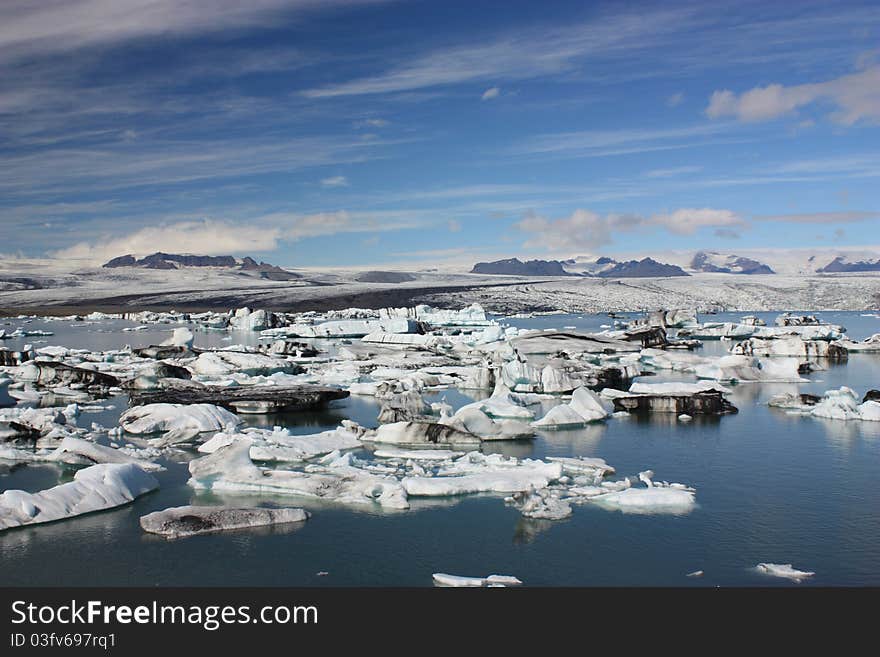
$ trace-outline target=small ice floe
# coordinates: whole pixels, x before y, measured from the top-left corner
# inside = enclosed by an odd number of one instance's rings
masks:
[[[160,346],[173,346],[184,347],[187,349],[191,349],[193,344],[194,336],[190,329],[186,327],[179,327],[174,330],[171,337],[163,342],[162,342]]]
[[[505,587],[522,585],[522,582],[517,578],[512,576],[498,575],[490,575],[486,578],[459,576],[441,573],[435,573],[432,576],[435,587]]]
[[[74,480],[36,493],[30,493],[20,490],[8,490],[0,495],[0,531],[14,527],[62,520],[83,514],[107,509],[127,504],[144,494],[159,487],[158,480],[133,463],[96,465],[79,470],[74,476]]]
[[[680,414],[677,419],[681,422],[690,422],[693,420],[692,416],[691,416],[687,414]]]
[[[765,563],[761,562],[755,568],[757,571],[775,577],[785,578],[794,581],[799,582],[806,578],[814,576],[816,572],[802,571],[793,568],[792,564],[785,564]]]
[[[201,506],[181,506],[154,512],[140,517],[140,524],[143,530],[149,533],[158,534],[170,538],[176,538],[223,531],[283,524],[305,522],[311,515],[302,508],[291,507],[277,508],[236,508]]]

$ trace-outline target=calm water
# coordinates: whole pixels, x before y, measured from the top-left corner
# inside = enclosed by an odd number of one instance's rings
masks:
[[[513,574],[529,585],[609,585],[688,586],[793,585],[750,570],[758,562],[792,563],[798,568],[816,571],[816,577],[798,586],[880,585],[880,423],[826,421],[787,415],[764,404],[772,395],[786,391],[819,392],[846,384],[862,394],[869,388],[880,388],[880,355],[852,354],[848,364],[809,375],[809,384],[737,385],[731,397],[740,414],[681,424],[668,417],[616,419],[583,430],[542,433],[532,443],[496,444],[485,449],[518,456],[579,455],[604,457],[622,476],[653,468],[658,479],[683,482],[696,487],[698,507],[685,517],[627,515],[586,505],[575,507],[572,518],[556,522],[528,520],[493,495],[414,503],[410,511],[386,513],[330,506],[294,498],[198,495],[186,485],[186,462],[166,462],[168,470],[157,475],[162,488],[122,508],[52,524],[0,533],[0,585],[430,585],[433,571],[468,575]],[[297,504],[313,510],[313,519],[294,529],[243,531],[171,541],[143,534],[138,525],[140,515],[173,505],[219,502]],[[169,327],[122,334],[129,322],[84,323],[34,321],[26,326],[54,331],[56,336],[5,341],[5,346],[19,347],[24,341],[96,349],[152,344],[167,336]],[[364,398],[350,398],[319,412],[250,418],[251,424],[284,424],[303,434],[334,428],[345,416],[374,427],[378,406]],[[48,465],[0,471],[0,488],[38,490],[68,479],[73,471]],[[516,326],[541,328],[571,326],[592,331],[611,321],[605,316],[560,315],[507,321]],[[819,313],[823,320],[843,324],[855,340],[880,331],[880,319],[853,313]],[[197,333],[196,344],[218,346],[256,341],[252,334]],[[112,426],[127,400],[116,398],[117,409],[99,415],[84,414],[80,420]],[[430,397],[459,406],[472,398],[451,389]],[[706,342],[703,354],[721,354],[731,343]],[[720,315],[700,319],[735,320],[741,315]],[[694,570],[705,570],[704,578],[684,577]],[[771,323],[777,313],[759,314]]]

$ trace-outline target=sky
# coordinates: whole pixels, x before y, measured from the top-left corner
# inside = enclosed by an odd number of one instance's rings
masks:
[[[288,0],[6,0],[0,4],[0,255],[98,264],[121,254],[180,253],[247,255],[292,268],[396,263],[411,266],[517,257],[550,258],[687,249],[838,248],[880,243],[880,4],[873,2],[655,2]]]

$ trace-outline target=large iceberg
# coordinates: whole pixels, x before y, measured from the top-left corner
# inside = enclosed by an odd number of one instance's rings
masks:
[[[226,430],[233,430],[242,422],[237,416],[222,408],[212,404],[178,404],[158,403],[130,408],[120,416],[120,424],[125,431],[132,434],[151,434],[164,433],[163,442],[169,443],[188,440],[203,432],[216,432]]]
[[[37,493],[30,493],[19,490],[8,490],[0,495],[0,530],[22,526],[55,521],[123,505],[146,493],[158,488],[158,481],[151,475],[133,463],[115,464],[117,463],[95,465],[79,470],[74,476],[74,480]]]

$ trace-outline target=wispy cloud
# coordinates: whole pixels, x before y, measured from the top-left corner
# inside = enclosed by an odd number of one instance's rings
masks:
[[[51,0],[44,2],[5,2],[0,5],[0,60],[11,60],[62,53],[77,49],[104,46],[155,35],[181,35],[205,33],[271,24],[282,13],[289,17],[305,12],[347,5],[365,4],[370,0],[251,0],[245,3],[233,0],[81,0]]]
[[[730,126],[723,124],[698,124],[684,127],[653,129],[592,130],[541,134],[525,138],[511,149],[512,154],[578,157],[588,156],[598,157],[610,155],[694,147],[703,144],[708,140],[717,139],[720,134],[730,130]]]
[[[485,101],[497,98],[500,94],[500,87],[492,87],[485,90],[481,96],[481,100]]]
[[[323,98],[411,91],[458,83],[489,79],[525,79],[570,69],[578,59],[590,56],[602,56],[645,49],[662,41],[674,32],[685,28],[695,12],[685,9],[661,9],[605,16],[590,22],[566,27],[546,26],[516,31],[490,39],[488,43],[460,45],[437,49],[417,57],[410,63],[389,69],[376,75],[304,90],[308,98]]]
[[[325,178],[320,181],[322,186],[331,188],[338,187],[344,187],[349,185],[348,180],[346,176],[334,176]]]

